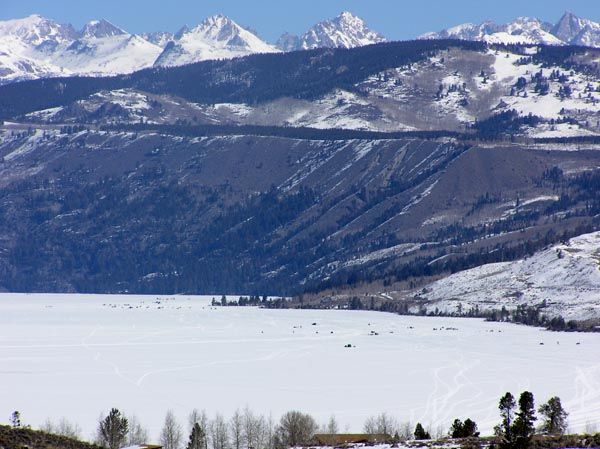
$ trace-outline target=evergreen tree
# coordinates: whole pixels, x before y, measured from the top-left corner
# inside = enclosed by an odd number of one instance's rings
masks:
[[[500,446],[502,448],[507,448],[512,447],[513,439],[513,434],[512,429],[513,423],[514,411],[516,404],[514,397],[509,391],[500,399],[499,408],[502,421],[495,429],[497,435],[499,435],[502,439]]]
[[[473,421],[468,418],[463,423],[459,418],[454,421],[450,430],[450,436],[453,438],[463,438],[478,437],[479,433],[477,430],[477,424]]]
[[[476,423],[472,420],[468,418],[464,421],[463,428],[463,437],[466,438],[473,437],[477,437],[481,434],[478,431],[478,427]]]
[[[429,432],[425,431],[425,430],[421,424],[422,423],[417,423],[416,428],[415,426],[414,436],[416,440],[427,440],[431,439]]]
[[[559,397],[552,397],[548,402],[540,406],[538,411],[543,417],[543,422],[540,428],[541,431],[547,434],[554,435],[562,435],[566,432],[567,426],[567,421],[568,413],[563,408]]]
[[[22,426],[20,412],[18,411],[14,411],[11,415],[10,419],[10,423],[13,428],[19,428]]]
[[[461,420],[459,419],[455,419],[452,425],[449,433],[452,438],[462,438],[463,432],[463,424]]]
[[[189,439],[188,446],[187,444],[187,449],[205,449],[206,445],[206,437],[205,433],[197,421],[193,426]]]
[[[127,418],[123,416],[119,410],[113,407],[107,417],[100,421],[98,430],[100,443],[106,446],[110,449],[119,449],[125,441],[128,434],[129,427]]]
[[[513,427],[515,448],[527,448],[535,431],[534,423],[536,419],[535,412],[534,398],[532,392],[525,391],[520,395],[519,402],[519,407]]]

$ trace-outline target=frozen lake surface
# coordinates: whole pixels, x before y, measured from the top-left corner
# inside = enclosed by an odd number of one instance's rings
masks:
[[[100,413],[114,407],[137,416],[156,439],[167,409],[172,409],[185,425],[187,414],[194,408],[230,415],[235,409],[247,406],[259,412],[275,416],[294,408],[313,414],[321,423],[334,413],[344,430],[360,431],[366,417],[386,410],[400,420],[447,427],[454,418],[472,417],[487,434],[498,421],[497,401],[505,391],[531,390],[539,403],[556,394],[570,413],[571,430],[582,430],[587,423],[600,423],[600,334],[576,334],[552,333],[528,327],[464,319],[405,317],[377,312],[269,310],[253,308],[212,308],[208,297],[22,295],[0,294],[0,422],[6,422],[12,410],[20,410],[25,423],[35,427],[51,416],[55,421],[63,416],[80,424],[86,437],[93,433]]]

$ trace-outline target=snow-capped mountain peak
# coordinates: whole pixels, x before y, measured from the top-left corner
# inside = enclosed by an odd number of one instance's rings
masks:
[[[600,24],[586,19],[582,19],[567,11],[556,25],[540,21],[538,18],[520,17],[510,23],[499,25],[491,21],[487,21],[480,24],[474,24],[468,23],[460,25],[437,32],[423,34],[418,38],[427,39],[452,38],[457,39],[483,41],[494,43],[516,43],[558,45],[583,45],[595,47],[600,47]]]
[[[297,37],[286,33],[278,40],[278,47],[285,51],[298,50],[304,50],[318,48],[350,48],[384,42],[386,39],[381,35],[369,29],[366,24],[365,21],[351,13],[346,11],[341,13],[338,17],[318,23],[301,37]]]
[[[36,46],[41,45],[48,42],[61,43],[75,38],[77,34],[71,25],[62,25],[52,20],[43,17],[39,15],[32,15],[22,19],[11,20],[0,22],[0,37],[5,37],[9,36],[17,38],[27,45]]]
[[[181,30],[174,36],[174,40],[167,45],[154,65],[161,66],[173,66],[213,59],[222,59],[247,55],[257,53],[272,53],[278,50],[261,39],[252,32],[241,26],[231,19],[223,15],[216,15],[206,19],[195,27],[190,29],[186,27]]]
[[[82,37],[87,38],[103,38],[116,36],[128,34],[127,32],[107,21],[103,19],[101,20],[95,20],[90,22],[85,25],[81,33]]]
[[[538,43],[552,45],[561,45],[562,41],[550,33],[552,25],[541,21],[535,18],[527,17],[520,17],[512,22],[504,26],[504,34],[501,30],[497,35],[495,40],[493,37],[490,41],[496,40],[500,42],[506,42],[511,43],[511,41],[529,43]]]
[[[220,43],[225,46],[230,46],[251,49],[255,47],[260,47],[266,45],[257,36],[245,29],[229,18],[223,15],[215,15],[204,20],[201,24],[190,30],[187,34],[188,39],[201,39],[207,41],[212,41],[216,43]],[[186,37],[185,33],[181,39]]]
[[[563,41],[567,43],[579,45],[591,46],[600,47],[600,23],[595,22],[587,19],[583,19],[570,12],[566,12],[552,30],[553,34]]]

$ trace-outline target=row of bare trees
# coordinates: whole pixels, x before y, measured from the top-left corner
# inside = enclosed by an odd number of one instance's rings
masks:
[[[316,422],[310,415],[297,411],[286,412],[276,423],[271,416],[258,415],[247,407],[243,410],[237,410],[229,420],[219,413],[210,420],[204,411],[193,410],[188,417],[187,433],[171,411],[167,412],[159,437],[160,444],[166,449],[244,449],[248,448],[265,449],[277,449],[304,445],[308,444],[319,428]],[[135,417],[128,418],[116,409],[112,409],[108,415],[100,419],[95,442],[110,449],[118,449],[122,447],[142,444],[148,442],[148,433],[139,423]],[[325,428],[337,431],[337,424],[333,417]]]

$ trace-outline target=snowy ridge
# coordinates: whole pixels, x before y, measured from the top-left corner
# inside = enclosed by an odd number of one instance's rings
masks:
[[[432,32],[421,35],[419,39],[431,39],[450,38],[466,40],[484,41],[492,43],[515,44],[513,43],[559,45],[581,45],[595,47],[600,46],[600,24],[587,19],[580,18],[567,11],[556,25],[543,22],[535,18],[521,17],[507,24],[497,24],[491,20],[478,24],[467,23],[437,32]]]
[[[538,253],[527,259],[511,262],[488,264],[450,276],[427,286],[425,295],[433,307],[450,312],[456,311],[460,304],[463,310],[478,306],[481,310],[500,309],[503,305],[508,309],[515,309],[519,304],[536,305],[546,302],[542,313],[550,317],[561,315],[566,319],[587,319],[600,318],[600,231],[571,239],[568,243],[557,245]]]
[[[301,37],[294,36],[286,33],[279,40],[277,46],[284,51],[305,50],[319,48],[350,48],[385,42],[386,40],[383,36],[369,29],[363,20],[349,12],[343,12],[341,15],[333,19],[321,22],[309,30]]]
[[[65,68],[77,74],[99,75],[123,73],[130,73],[148,67],[160,54],[161,48],[147,41],[139,36],[108,29],[102,30],[96,29],[85,35],[68,46],[55,53],[51,59],[54,65]]]

